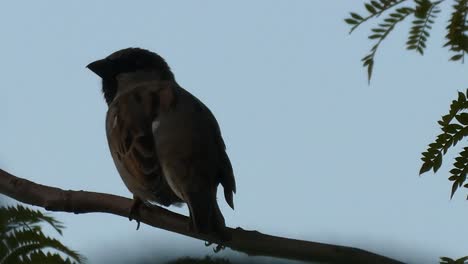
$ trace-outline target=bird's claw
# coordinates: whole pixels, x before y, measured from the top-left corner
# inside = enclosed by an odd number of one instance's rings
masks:
[[[134,220],[138,223],[137,224],[136,230],[139,230],[140,225],[140,221],[137,219],[133,219],[130,215],[129,220],[130,221]]]
[[[129,216],[129,221],[135,220],[137,222],[137,226],[136,230],[139,230],[140,225],[140,221],[139,219],[140,217],[139,208],[141,204],[141,200],[137,198],[134,198],[132,205],[130,209]]]
[[[208,247],[212,245],[214,243],[207,241],[205,241],[205,246]]]
[[[220,252],[220,251],[225,249],[225,246],[223,245],[218,244],[215,248],[213,248],[214,253],[216,253]]]
[[[225,249],[225,246],[220,244],[217,244],[213,249],[214,253],[216,253],[220,252],[220,251]],[[213,242],[205,241],[205,246],[208,247],[214,244]]]

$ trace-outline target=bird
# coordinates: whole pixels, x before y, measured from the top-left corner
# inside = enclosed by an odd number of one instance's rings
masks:
[[[197,98],[179,85],[167,62],[158,54],[145,49],[132,47],[119,50],[102,59],[90,63],[86,67],[102,79],[102,92],[108,107],[105,127],[109,148],[117,170],[126,186],[133,195],[133,202],[129,212],[129,219],[138,218],[140,205],[149,206],[155,203],[165,206],[187,204],[189,212],[188,230],[203,234],[213,234],[221,240],[229,239],[226,230],[225,220],[217,202],[217,189],[220,184],[224,189],[224,197],[229,206],[234,209],[233,197],[236,190],[236,184],[232,166],[226,151],[226,147],[217,121],[210,109]]]

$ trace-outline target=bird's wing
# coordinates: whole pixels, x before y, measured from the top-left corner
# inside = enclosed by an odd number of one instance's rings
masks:
[[[158,158],[151,127],[152,122],[158,113],[159,101],[158,94],[150,89],[135,89],[135,91],[120,95],[109,107],[106,122],[106,129],[109,146],[114,160],[121,176],[129,189],[136,195],[145,200],[151,200],[166,206],[180,201],[171,190],[163,176]]]
[[[208,107],[203,104],[200,100],[185,90],[181,88],[182,92],[191,97],[194,104],[195,111],[197,114],[197,121],[195,125],[195,133],[199,133],[203,135],[203,138],[210,138],[214,140],[215,154],[218,157],[216,166],[218,171],[217,174],[218,180],[224,188],[224,194],[226,201],[233,210],[234,208],[233,195],[236,191],[236,184],[232,166],[229,158],[226,152],[226,148],[218,122]]]

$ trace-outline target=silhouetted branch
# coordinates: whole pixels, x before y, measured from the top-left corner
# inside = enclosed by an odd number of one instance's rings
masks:
[[[356,248],[290,239],[268,235],[255,231],[248,231],[240,228],[234,229],[228,228],[233,238],[229,242],[223,243],[223,245],[237,251],[249,254],[315,262],[340,263],[377,263],[386,264],[403,263],[398,261]],[[95,212],[108,213],[127,217],[133,200],[114,195],[94,192],[64,190],[57,188],[38,184],[12,175],[0,169],[0,193],[24,203],[41,207],[51,211],[57,211],[72,212],[76,214]],[[140,221],[152,226],[213,243],[220,242],[212,237],[191,232],[188,229],[188,218],[160,207],[156,206],[151,208],[145,207],[140,210]]]

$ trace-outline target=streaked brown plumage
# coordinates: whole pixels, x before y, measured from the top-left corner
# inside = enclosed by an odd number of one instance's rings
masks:
[[[187,203],[190,213],[190,225],[196,232],[223,234],[225,227],[224,219],[216,201],[216,192],[218,184],[222,184],[226,201],[234,209],[233,194],[236,190],[234,177],[231,164],[225,151],[225,147],[218,124],[211,112],[204,104],[177,84],[166,62],[158,55],[143,49],[129,48],[114,53],[104,59],[91,63],[88,67],[103,79],[103,94],[109,106],[106,121],[106,129],[110,150],[117,168],[125,184],[132,193],[137,204],[140,200],[146,203],[155,202],[166,206],[183,202]]]

